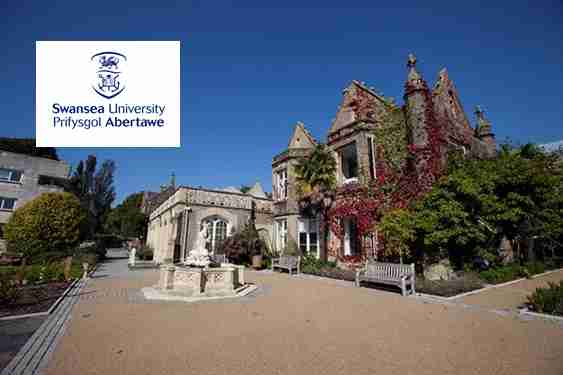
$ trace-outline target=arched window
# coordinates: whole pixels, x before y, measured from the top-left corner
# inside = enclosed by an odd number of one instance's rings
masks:
[[[201,229],[206,222],[208,225],[208,241],[206,244],[206,249],[211,253],[215,253],[227,236],[227,223],[224,219],[217,217],[213,217],[202,220]]]

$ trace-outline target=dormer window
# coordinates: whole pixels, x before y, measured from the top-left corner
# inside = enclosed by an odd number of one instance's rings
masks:
[[[20,182],[23,175],[22,171],[20,171],[12,169],[0,168],[0,181],[9,182],[13,182],[18,183]]]
[[[342,181],[344,184],[352,182],[357,182],[358,178],[358,160],[357,153],[356,144],[357,143],[353,142],[343,147],[338,151],[340,162],[340,173],[342,177]]]

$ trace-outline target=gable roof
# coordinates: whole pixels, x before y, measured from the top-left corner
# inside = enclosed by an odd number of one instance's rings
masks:
[[[299,148],[301,149],[306,148],[311,148],[315,146],[317,142],[311,135],[307,130],[302,122],[298,122],[296,124],[288,145],[288,149],[292,149]]]
[[[343,92],[343,98],[341,104],[338,108],[336,115],[330,127],[329,134],[334,133],[352,123],[361,120],[370,120],[366,116],[366,111],[367,107],[376,108],[374,107],[387,103],[381,95],[377,94],[374,90],[368,87],[362,82],[354,80]]]

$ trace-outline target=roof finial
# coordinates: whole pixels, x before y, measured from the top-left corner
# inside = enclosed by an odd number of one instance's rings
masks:
[[[474,112],[478,119],[484,119],[484,112],[479,104],[475,108],[475,112]]]
[[[407,66],[410,68],[415,67],[417,61],[416,57],[413,53],[409,53],[408,57]]]

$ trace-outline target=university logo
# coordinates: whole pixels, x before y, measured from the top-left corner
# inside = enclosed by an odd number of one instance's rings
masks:
[[[92,84],[92,87],[96,93],[105,98],[110,99],[120,94],[125,89],[124,70],[127,59],[125,55],[115,52],[101,52],[91,56],[91,61],[94,65],[95,73],[94,80]]]

